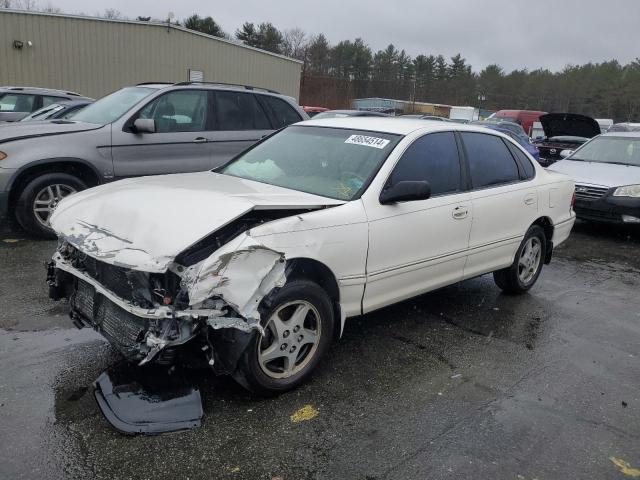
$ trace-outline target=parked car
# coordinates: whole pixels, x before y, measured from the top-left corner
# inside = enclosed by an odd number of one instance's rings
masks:
[[[567,239],[575,219],[572,209],[573,181],[561,173],[544,171],[511,137],[481,127],[447,123],[361,117],[312,120],[284,128],[214,171],[129,179],[97,187],[63,199],[50,219],[60,244],[47,271],[52,299],[68,298],[73,322],[97,329],[132,362],[173,362],[185,351],[201,354],[214,372],[230,374],[251,391],[271,394],[293,389],[309,377],[334,338],[342,333],[346,318],[357,316],[458,281],[491,272],[498,286],[507,293],[524,293],[534,285],[554,248]]]
[[[327,110],[329,111],[321,112],[314,116],[314,118],[321,119],[333,118],[356,117],[388,117],[388,114],[379,112],[362,110]]]
[[[319,113],[325,112],[330,110],[327,108],[322,107],[306,106],[302,106],[302,108],[309,117],[312,118]]]
[[[540,163],[544,166],[548,166],[561,159],[560,152],[567,149],[573,150],[584,143],[589,139],[600,134],[600,127],[596,121],[590,117],[582,115],[567,113],[552,113],[541,116],[540,119],[545,135],[544,139],[538,139],[534,140],[534,145],[540,150]]]
[[[500,110],[487,117],[490,119],[499,119],[516,123],[522,126],[523,129],[527,135],[531,136],[531,130],[534,122],[538,122],[541,116],[547,113],[542,111],[524,110]]]
[[[30,122],[0,127],[0,217],[10,212],[14,213],[20,225],[31,234],[43,237],[54,235],[48,223],[51,212],[63,197],[102,183],[127,177],[208,170],[227,161],[263,137],[284,126],[308,118],[292,98],[269,91],[251,87],[183,82],[175,84],[144,84],[119,90],[95,102],[74,115],[73,119],[50,122]]]
[[[23,118],[18,122],[40,121],[58,119],[68,119],[94,101],[86,100],[76,100],[74,101],[63,101],[51,104],[38,110]]]
[[[538,139],[543,139],[544,137],[544,131],[542,125],[539,121],[533,122],[529,135],[529,137],[535,140]]]
[[[447,118],[446,118],[433,115],[415,114],[404,114],[399,117],[399,118],[408,119],[414,119],[429,120],[445,122],[450,122],[454,121]]]
[[[508,130],[517,136],[527,137],[527,135],[521,125],[514,122],[498,119],[500,118],[491,118],[483,120],[473,122],[473,124],[485,126],[492,125]]]
[[[603,134],[590,140],[573,152],[563,151],[564,159],[553,164],[550,169],[571,176],[575,181],[575,195],[576,199],[574,208],[578,218],[591,221],[627,224],[640,224],[640,132],[617,132]]]
[[[487,128],[495,130],[509,136],[514,140],[522,147],[537,161],[539,161],[540,157],[538,148],[534,145],[533,145],[531,140],[524,132],[521,126],[512,122],[490,121],[479,121],[475,122],[471,122],[475,125],[484,126]]]
[[[625,132],[640,131],[640,123],[623,122],[625,123],[621,123],[613,124],[610,128],[609,126],[608,132]]]
[[[0,88],[0,122],[14,122],[19,120],[36,111],[53,103],[70,100],[80,100],[93,101],[89,97],[84,97],[77,93],[59,90],[31,87],[16,87],[6,86]]]
[[[607,132],[613,125],[614,123],[613,119],[602,119],[598,118],[594,120],[599,124],[600,128],[600,132],[603,133]]]

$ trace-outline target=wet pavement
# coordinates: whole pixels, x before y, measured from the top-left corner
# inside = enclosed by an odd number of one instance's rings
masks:
[[[64,305],[47,300],[43,265],[55,247],[55,242],[32,241],[7,232],[0,241],[0,479],[53,478],[326,479],[421,479],[425,478],[556,479],[619,479],[640,475],[640,232],[580,224],[529,294],[517,297],[503,296],[487,275],[348,321],[341,341],[335,344],[311,381],[297,390],[270,400],[253,398],[230,379],[195,375],[205,405],[201,428],[163,436],[125,436],[113,431],[99,411],[90,386],[104,369],[121,361],[117,353],[91,330],[72,327]]]

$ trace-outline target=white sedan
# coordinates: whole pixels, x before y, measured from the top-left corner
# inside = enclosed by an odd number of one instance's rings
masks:
[[[567,175],[543,170],[515,141],[495,131],[459,124],[395,118],[344,118],[306,121],[280,130],[215,171],[128,179],[86,190],[62,200],[50,220],[61,241],[47,272],[52,299],[68,298],[74,324],[96,328],[131,361],[172,363],[186,352],[199,352],[216,373],[232,374],[243,386],[263,394],[278,393],[297,386],[311,374],[333,339],[341,334],[345,320],[462,280],[492,272],[498,286],[507,293],[524,293],[533,286],[556,246],[567,239],[576,217],[572,208],[574,183]]]

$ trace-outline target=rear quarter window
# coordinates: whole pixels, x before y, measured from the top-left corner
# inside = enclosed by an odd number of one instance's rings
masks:
[[[522,171],[522,179],[527,180],[531,179],[535,177],[535,168],[527,155],[523,153],[520,149],[513,145],[508,144],[508,146],[514,156],[517,160],[521,167]]]
[[[261,95],[260,99],[267,107],[271,113],[273,126],[277,129],[303,120],[296,110],[287,102],[279,98],[271,96]]]

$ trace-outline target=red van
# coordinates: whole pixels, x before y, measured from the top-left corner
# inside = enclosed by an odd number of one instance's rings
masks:
[[[540,116],[544,115],[548,112],[541,111],[521,110],[499,110],[491,115],[489,118],[496,118],[517,123],[521,125],[526,133],[530,136],[533,123],[539,121]]]

